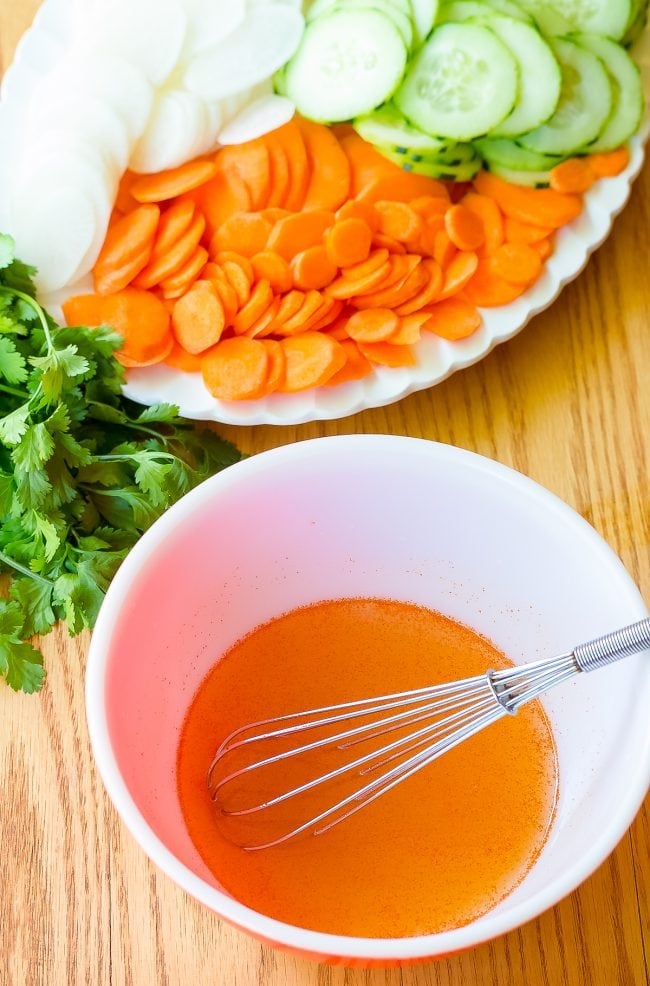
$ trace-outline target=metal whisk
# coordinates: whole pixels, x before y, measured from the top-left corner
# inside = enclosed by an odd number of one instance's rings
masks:
[[[457,682],[309,710],[251,723],[232,732],[219,747],[208,772],[208,786],[223,818],[253,816],[293,801],[306,793],[356,778],[354,789],[332,803],[328,799],[316,814],[259,843],[242,847],[252,851],[279,845],[311,829],[316,836],[328,831],[482,729],[506,715],[514,715],[521,706],[580,673],[594,671],[650,647],[650,617],[576,647],[570,653],[500,671],[493,671]],[[227,793],[258,772],[281,765],[291,758],[332,755],[380,737],[388,738],[373,749],[309,777],[250,806],[228,808],[226,802]],[[284,747],[279,752],[249,757],[250,753],[277,743]],[[317,731],[313,740],[292,745],[294,738],[308,731]],[[366,777],[386,767],[378,776]]]

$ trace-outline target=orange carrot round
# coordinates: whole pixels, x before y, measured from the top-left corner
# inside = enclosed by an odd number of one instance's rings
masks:
[[[582,210],[582,202],[579,196],[563,194],[552,189],[534,189],[511,184],[486,171],[482,171],[474,178],[474,186],[478,192],[493,199],[505,215],[533,225],[546,226],[557,228],[569,223],[578,217]]]
[[[94,268],[94,284],[96,292],[103,295],[118,291],[127,286],[141,271],[147,264],[153,248],[154,239],[160,216],[160,211],[157,205],[142,205],[115,222],[108,232]]]
[[[630,154],[629,149],[625,144],[613,151],[605,153],[593,154],[589,156],[590,167],[597,178],[608,177],[614,177],[622,172],[628,166],[630,159]]]
[[[190,260],[200,242],[205,226],[205,220],[199,212],[195,216],[186,232],[163,254],[156,254],[156,244],[152,254],[152,258],[148,265],[144,268],[133,282],[136,287],[147,289],[155,286],[174,274]]]
[[[178,167],[157,173],[143,176],[134,181],[130,189],[131,194],[138,202],[160,202],[180,196],[204,184],[216,174],[216,166],[212,161],[202,160],[192,160]]]
[[[178,342],[174,341],[172,348],[163,361],[166,365],[179,369],[185,372],[200,372],[202,357],[200,356],[188,353]]]
[[[256,399],[264,394],[268,371],[269,361],[267,349],[261,341],[241,336],[222,340],[203,357],[201,369],[205,386],[214,397],[223,400],[233,400]]]
[[[492,272],[510,283],[528,285],[537,279],[542,269],[542,261],[538,252],[528,245],[520,243],[504,243],[489,259],[489,265]]]
[[[375,343],[357,343],[361,352],[371,363],[393,368],[414,366],[416,362],[415,357],[410,347],[406,345],[395,345],[389,342],[379,342]]]
[[[147,365],[162,361],[171,350],[173,339],[170,330],[170,315],[162,301],[150,292],[131,287],[127,287],[121,291],[105,296],[91,294],[71,297],[62,307],[68,325],[81,325],[96,326],[107,324],[116,330],[124,339],[123,347],[116,352],[116,358],[125,365]]]
[[[225,276],[237,295],[238,307],[243,308],[249,299],[251,292],[251,284],[243,268],[237,263],[230,260],[226,260],[220,264]]]
[[[373,234],[371,228],[364,219],[352,216],[344,219],[337,220],[325,239],[325,248],[332,265],[336,268],[344,268],[361,263],[368,259],[371,248]]]
[[[309,323],[313,318],[322,309],[325,299],[318,290],[311,290],[306,292],[304,299],[299,309],[289,318],[285,316],[277,330],[278,334],[285,336],[293,335],[304,332],[309,327]]]
[[[484,244],[485,238],[483,222],[473,211],[461,203],[449,207],[445,215],[445,228],[452,243],[461,251],[474,251]]]
[[[369,360],[363,355],[355,342],[350,339],[345,339],[340,343],[346,355],[346,361],[342,367],[328,380],[326,386],[332,386],[361,379],[372,372],[372,366]]]
[[[386,340],[395,333],[399,326],[399,317],[389,308],[370,308],[365,310],[356,312],[349,319],[346,327],[349,336],[357,342],[378,342]]]
[[[324,385],[346,362],[346,353],[340,343],[326,334],[314,332],[304,332],[297,336],[281,340],[286,362],[284,383],[280,389],[290,393]]]
[[[373,205],[353,199],[348,199],[336,212],[336,222],[351,218],[360,219],[367,224],[373,233],[377,232],[379,228],[379,217]]]
[[[387,249],[392,254],[399,254],[404,255],[408,252],[405,244],[385,234],[379,232],[374,234],[372,242],[372,246],[373,250],[378,249]]]
[[[325,210],[313,210],[305,212],[292,214],[276,223],[271,232],[266,245],[268,249],[277,252],[287,260],[291,260],[296,254],[309,247],[321,244],[325,232],[334,224],[334,214]]]
[[[261,338],[270,335],[278,329],[277,316],[281,302],[280,298],[275,297],[265,310],[253,324],[245,331],[244,335],[253,338]]]
[[[480,259],[475,273],[462,291],[469,303],[478,307],[497,307],[508,304],[520,296],[526,289],[525,285],[515,284],[504,279],[495,274],[491,266],[491,257]],[[456,299],[447,299],[451,301]]]
[[[291,262],[291,268],[294,285],[301,290],[319,289],[324,288],[334,280],[338,271],[337,265],[332,261],[330,254],[323,245],[315,245],[295,255]]]
[[[424,222],[421,216],[406,203],[394,201],[380,201],[375,202],[374,206],[379,216],[379,232],[400,242],[407,243],[417,238],[423,229]]]
[[[419,293],[395,308],[396,313],[401,316],[406,316],[416,312],[435,301],[439,296],[443,286],[443,274],[440,266],[434,259],[424,259],[420,265],[426,273],[427,280]]]
[[[246,277],[251,286],[255,280],[255,275],[252,264],[250,259],[234,251],[219,251],[214,259],[218,265],[222,265],[228,262],[232,262],[238,265]]]
[[[178,300],[172,314],[172,329],[177,342],[188,352],[195,355],[206,351],[218,342],[225,327],[224,309],[219,297],[210,284],[206,282],[199,282],[192,286],[186,294]]]
[[[483,231],[483,251],[488,254],[492,253],[504,240],[504,217],[498,205],[492,198],[470,191],[463,198],[461,204],[481,220]]]
[[[481,316],[474,306],[461,298],[454,297],[438,302],[430,308],[430,317],[423,327],[436,335],[449,340],[458,340],[473,334],[482,324]]]
[[[277,321],[282,324],[286,321],[291,318],[299,311],[303,304],[305,299],[305,293],[298,290],[291,290],[282,297],[280,308],[277,315]]]
[[[588,158],[571,158],[557,165],[550,170],[550,187],[561,193],[582,194],[589,189],[597,178],[596,174]]]
[[[444,283],[439,295],[440,299],[447,298],[461,291],[477,270],[478,264],[478,257],[476,253],[468,251],[459,251],[449,263],[444,273]]]
[[[523,223],[510,217],[506,217],[504,230],[505,234],[505,240],[508,242],[533,244],[553,234],[554,230],[548,227],[541,227]]]
[[[269,306],[273,300],[273,293],[269,282],[265,280],[261,280],[255,286],[246,305],[240,310],[234,320],[233,325],[235,331],[238,335],[247,331],[252,325],[263,313]]]
[[[345,300],[367,291],[371,291],[385,280],[392,270],[391,262],[387,259],[379,266],[371,269],[364,275],[356,277],[350,276],[350,268],[327,287],[327,293],[332,297],[339,300]],[[387,257],[389,252],[385,251]]]
[[[286,260],[278,254],[272,251],[263,251],[250,258],[255,280],[267,279],[275,292],[283,294],[289,291],[293,283],[291,268]]]
[[[249,258],[260,251],[264,250],[272,230],[272,225],[259,213],[240,212],[233,215],[224,222],[215,232],[210,242],[210,252],[213,257],[221,251],[232,251]]]
[[[443,269],[447,267],[457,252],[456,248],[449,237],[448,232],[444,228],[436,232],[434,239],[434,248],[433,257]]]
[[[172,298],[181,296],[200,276],[209,259],[207,250],[199,246],[188,262],[173,275],[161,283],[160,287],[164,298]]]
[[[430,317],[429,312],[418,312],[403,317],[399,319],[398,327],[387,341],[395,345],[415,345],[420,339],[423,326],[427,323]]]
[[[266,350],[268,359],[268,371],[265,386],[265,390],[267,394],[276,391],[283,385],[285,377],[286,360],[284,350],[282,346],[278,341],[269,339],[264,339],[263,344]]]

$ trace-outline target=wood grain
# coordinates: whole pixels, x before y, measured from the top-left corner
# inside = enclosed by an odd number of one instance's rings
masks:
[[[650,801],[605,864],[576,892],[539,919],[493,943],[452,959],[402,970],[366,971],[317,966],[263,947],[217,920],[152,866],[119,821],[107,799],[91,759],[84,716],[83,671],[88,636],[71,641],[59,630],[44,642],[49,683],[39,699],[0,691],[0,984],[8,986],[180,986],[203,983],[213,986],[590,986],[647,986],[650,954]],[[586,517],[616,550],[650,601],[650,330],[650,280],[646,261],[650,253],[650,174],[646,168],[610,239],[552,308],[482,362],[436,387],[388,408],[373,410],[341,421],[290,428],[225,428],[221,431],[249,453],[319,435],[372,432],[419,436],[474,450],[519,469],[558,494]],[[38,5],[38,0],[0,0],[0,74]]]

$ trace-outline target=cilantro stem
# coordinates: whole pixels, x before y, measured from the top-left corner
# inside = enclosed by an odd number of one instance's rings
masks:
[[[0,286],[0,293],[15,296],[22,300],[35,311],[43,329],[49,349],[53,349],[53,344],[49,326],[44,311],[37,301],[29,295],[22,291],[12,288]]]
[[[1,563],[44,585],[53,586],[53,582],[39,575],[28,568],[2,552],[0,552],[0,563]]]
[[[26,401],[29,400],[30,396],[29,394],[16,388],[10,387],[4,384],[0,384],[0,391],[22,399]]]

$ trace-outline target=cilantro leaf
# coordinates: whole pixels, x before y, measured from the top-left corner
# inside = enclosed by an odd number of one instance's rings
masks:
[[[12,237],[7,234],[0,234],[0,269],[7,268],[14,261],[15,253],[15,245]]]
[[[16,691],[21,690],[28,693],[40,690],[44,676],[42,656],[31,644],[22,640],[24,616],[20,603],[16,601],[0,600],[0,677],[4,677],[8,685]]]
[[[0,337],[0,375],[10,384],[18,384],[26,381],[28,374],[25,359],[18,350],[14,341],[5,337]]]
[[[56,621],[52,605],[53,586],[49,582],[32,580],[26,576],[12,579],[10,590],[11,599],[20,604],[23,616],[22,632],[26,636],[48,633]]]

